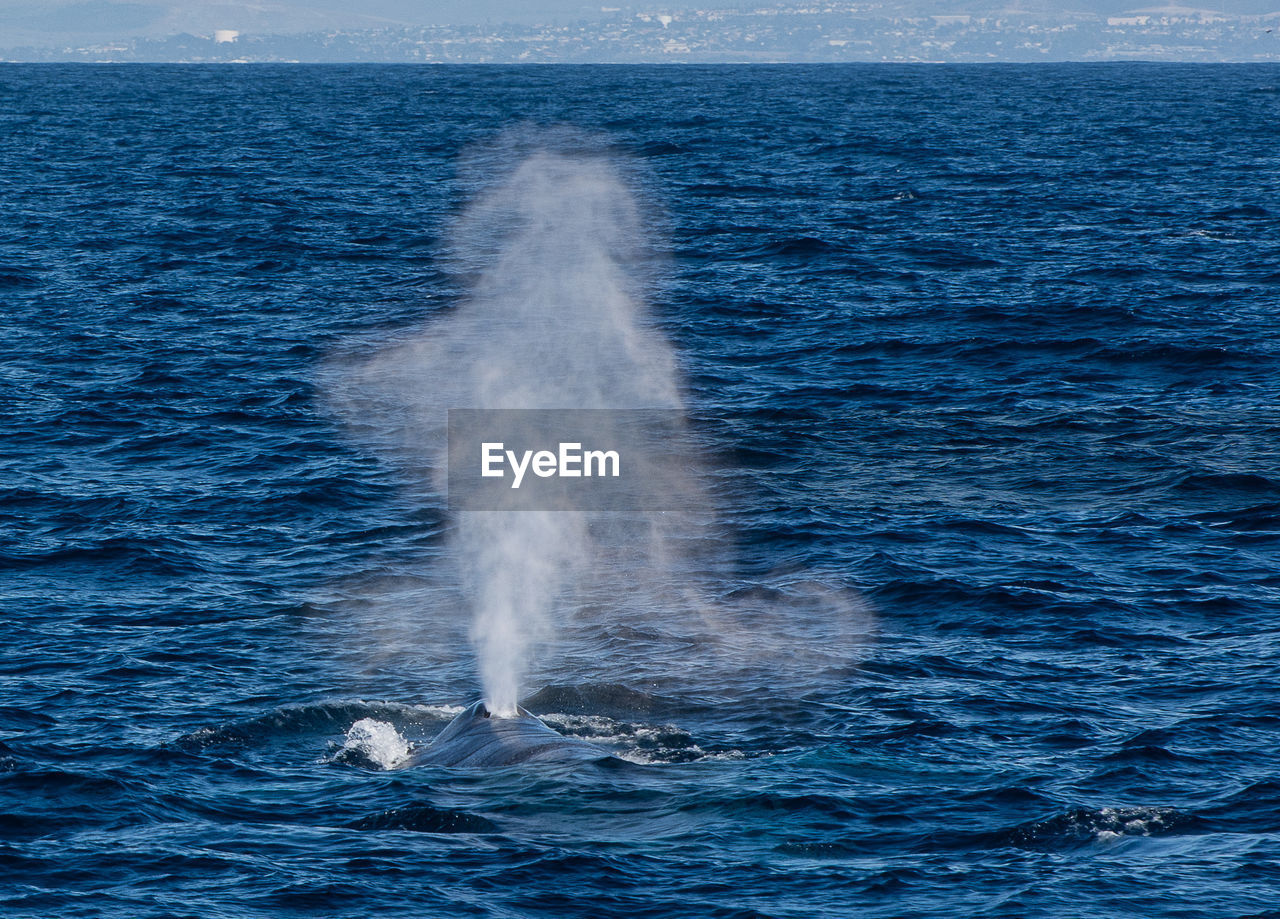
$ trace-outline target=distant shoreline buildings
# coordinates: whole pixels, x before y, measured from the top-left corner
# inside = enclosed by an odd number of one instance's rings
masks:
[[[0,59],[9,61],[178,62],[590,63],[1009,62],[1139,60],[1204,62],[1231,61],[1280,61],[1280,11],[1254,16],[1178,7],[1139,9],[1112,16],[1085,12],[1000,10],[939,15],[904,15],[884,3],[831,0],[786,0],[748,10],[655,10],[603,7],[599,18],[569,24],[432,27],[257,35],[227,26],[208,35],[181,35],[91,45],[0,50]]]

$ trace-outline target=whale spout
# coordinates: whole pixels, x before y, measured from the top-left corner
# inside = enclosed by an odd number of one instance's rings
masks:
[[[451,767],[504,767],[530,762],[568,764],[576,764],[609,759],[609,752],[593,744],[561,734],[519,706],[514,716],[501,717],[492,714],[480,700],[474,703],[453,719],[413,760],[413,765],[433,765]]]

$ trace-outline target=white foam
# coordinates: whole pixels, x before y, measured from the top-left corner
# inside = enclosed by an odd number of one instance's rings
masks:
[[[392,724],[368,718],[356,721],[347,731],[342,751],[338,754],[357,755],[384,769],[392,769],[408,757],[411,746]]]
[[[1146,837],[1164,830],[1168,827],[1174,815],[1173,810],[1168,808],[1128,808],[1102,807],[1097,813],[1097,820],[1104,824],[1094,830],[1095,838],[1100,841],[1107,842],[1126,837]]]
[[[604,716],[589,716],[554,713],[538,716],[545,722],[563,728],[563,732],[610,748],[615,757],[638,764],[657,764],[670,762],[670,755],[674,753],[693,759],[707,758],[708,754],[690,738],[688,744],[675,747],[664,746],[662,737],[684,733],[673,727],[630,723],[624,728],[617,722]]]

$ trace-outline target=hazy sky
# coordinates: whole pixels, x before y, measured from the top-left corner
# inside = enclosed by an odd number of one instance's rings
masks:
[[[600,15],[602,6],[674,12],[692,8],[748,8],[772,5],[772,0],[597,0],[592,4],[575,0],[324,0],[75,0],[0,0],[0,47],[42,46],[174,35],[178,33],[210,34],[216,29],[233,29],[249,33],[293,33],[319,30],[506,22],[568,22]],[[885,5],[918,14],[989,10],[1002,7],[1074,9],[1113,13],[1125,10],[1174,5],[1174,0],[887,0]],[[1252,13],[1280,9],[1280,0],[1182,0],[1181,5],[1239,13]]]

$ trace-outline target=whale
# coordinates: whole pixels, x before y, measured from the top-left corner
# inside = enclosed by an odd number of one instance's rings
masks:
[[[426,746],[412,757],[411,766],[469,767],[489,768],[514,766],[528,763],[574,765],[613,759],[608,751],[586,741],[561,734],[520,706],[513,716],[501,716],[491,713],[482,700],[471,705],[458,715]]]

